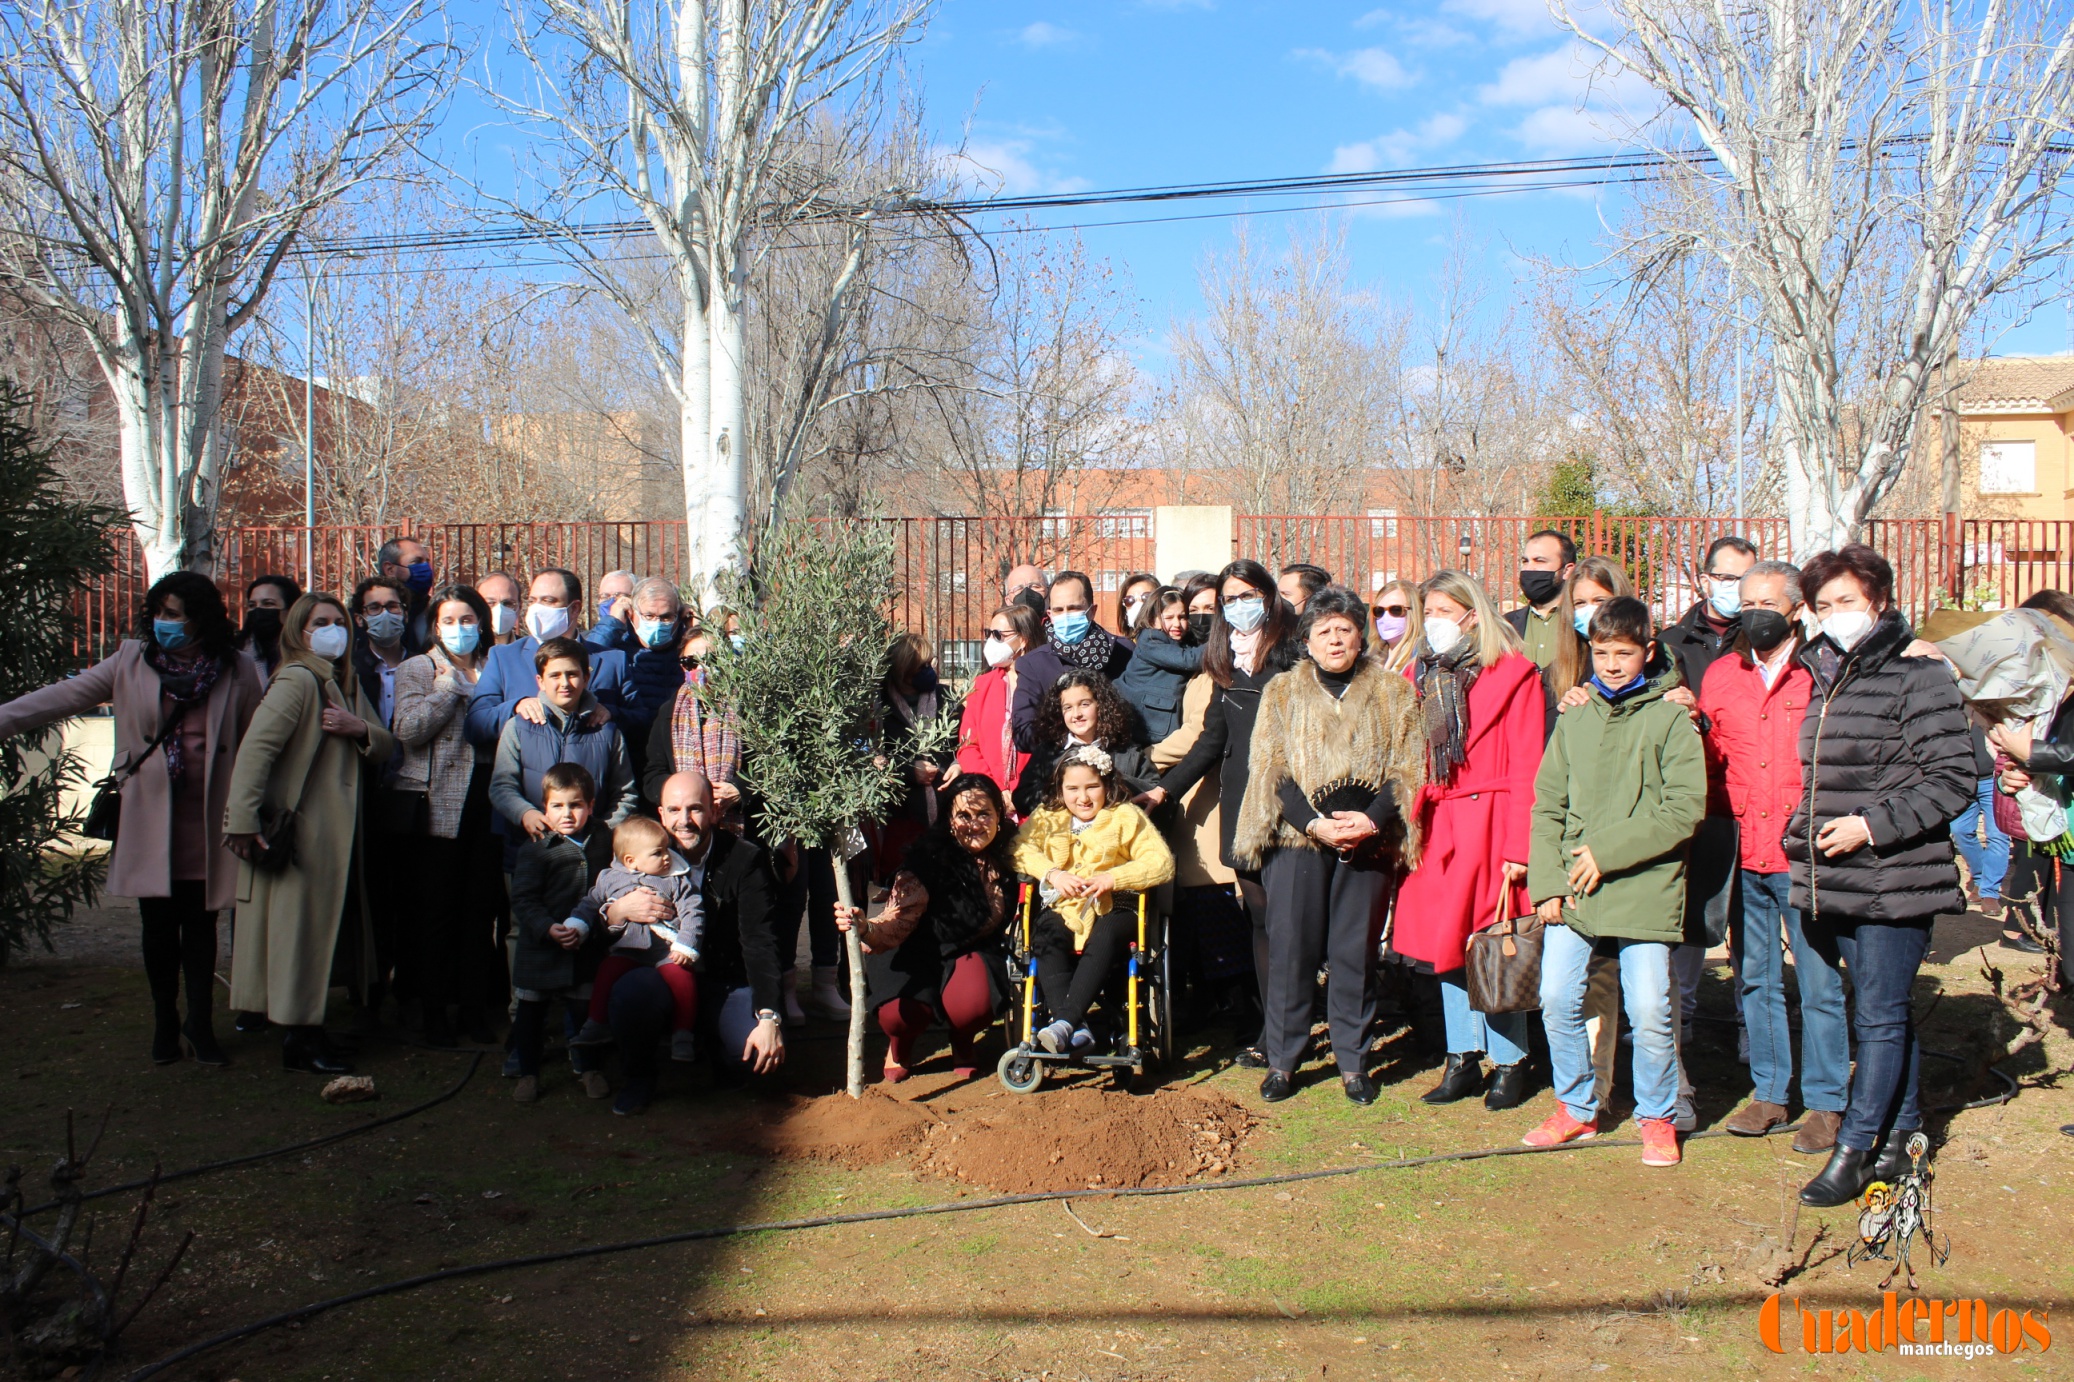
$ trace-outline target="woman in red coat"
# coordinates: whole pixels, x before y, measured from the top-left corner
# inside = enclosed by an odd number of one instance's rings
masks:
[[[1015,749],[1010,716],[1017,683],[1016,658],[1044,640],[1040,617],[1021,603],[1010,602],[996,609],[989,618],[984,648],[988,669],[976,678],[966,698],[961,715],[956,765],[960,773],[973,773],[992,778],[1006,798],[1012,796],[1029,754]]]
[[[1530,1095],[1527,1014],[1477,1014],[1469,1006],[1463,971],[1466,940],[1473,931],[1529,910],[1521,885],[1525,877],[1534,782],[1545,743],[1546,696],[1538,670],[1474,577],[1443,570],[1421,584],[1424,634],[1410,673],[1417,687],[1427,732],[1428,780],[1414,806],[1424,844],[1420,861],[1399,892],[1391,947],[1397,956],[1438,977],[1450,1054],[1443,1080],[1423,1098],[1435,1104],[1457,1101],[1484,1088],[1482,1057],[1488,1052],[1496,1067],[1484,1101],[1491,1111],[1517,1107]]]

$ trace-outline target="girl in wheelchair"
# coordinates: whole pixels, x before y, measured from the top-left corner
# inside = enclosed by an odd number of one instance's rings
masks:
[[[1051,1022],[1036,1032],[1037,1041],[1051,1054],[1086,1053],[1097,1043],[1087,1024],[1088,1010],[1109,981],[1135,934],[1136,895],[1167,882],[1175,871],[1170,850],[1144,812],[1127,800],[1110,755],[1100,747],[1076,744],[1060,755],[1051,772],[1047,802],[1022,825],[1014,848],[1017,870],[1037,882],[1040,908],[1030,939],[1038,964],[1038,981]]]

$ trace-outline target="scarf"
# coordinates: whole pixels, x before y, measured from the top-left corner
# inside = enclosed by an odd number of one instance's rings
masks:
[[[710,781],[734,783],[740,766],[740,740],[737,722],[731,713],[703,714],[697,684],[688,681],[678,693],[672,708],[670,731],[674,770],[703,772]]]
[[[1261,661],[1261,647],[1264,626],[1247,632],[1229,631],[1229,642],[1235,667],[1249,676],[1257,671]]]
[[[1103,672],[1112,654],[1115,642],[1114,636],[1091,620],[1086,634],[1077,643],[1069,644],[1060,641],[1047,625],[1047,636],[1050,646],[1067,666],[1082,671]]]
[[[163,723],[168,725],[206,700],[223,667],[222,659],[200,656],[180,658],[166,652],[155,643],[147,641],[144,646],[144,660],[159,675],[162,695],[173,703],[173,709]],[[162,745],[169,782],[179,782],[185,767],[181,737],[177,732],[166,736]]]
[[[1424,711],[1429,777],[1442,785],[1451,785],[1459,768],[1466,760],[1466,696],[1482,668],[1476,658],[1477,648],[1474,640],[1466,640],[1444,657],[1423,651],[1415,661],[1417,690]]]

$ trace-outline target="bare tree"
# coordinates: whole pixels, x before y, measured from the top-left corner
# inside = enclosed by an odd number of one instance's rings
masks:
[[[1617,66],[1648,82],[1678,116],[1650,122],[1642,131],[1671,162],[1676,198],[1656,237],[1687,239],[1727,264],[1755,302],[1769,338],[1778,432],[1795,553],[1804,554],[1848,540],[1905,469],[1941,370],[1999,297],[2032,286],[2071,245],[2062,183],[2074,93],[2074,31],[2056,5],[2015,0],[1831,0],[1703,5],[1674,0],[1608,0],[1609,31],[1588,28],[1599,13],[1558,0],[1558,20]]]
[[[693,567],[709,579],[738,561],[748,506],[747,317],[755,268],[785,228],[809,219],[842,224],[859,258],[884,211],[907,202],[914,189],[887,186],[865,200],[837,197],[841,151],[867,148],[881,79],[897,48],[917,35],[933,0],[511,0],[517,47],[532,71],[527,91],[493,93],[559,149],[560,163],[537,202],[512,205],[529,224],[552,232],[594,288],[621,303],[677,401]],[[586,215],[631,205],[655,236],[675,276],[676,322],[658,322],[649,303],[628,296],[599,244],[578,230]],[[826,298],[826,312],[841,318],[855,273],[838,275]]]
[[[1252,513],[1309,515],[1363,508],[1370,468],[1383,462],[1407,325],[1407,314],[1350,283],[1342,235],[1322,225],[1309,235],[1295,235],[1280,259],[1265,259],[1242,226],[1233,252],[1206,265],[1200,278],[1207,316],[1175,328],[1171,438],[1178,451],[1176,463],[1218,475],[1229,501]]]
[[[256,314],[299,230],[313,212],[377,171],[410,142],[447,85],[453,51],[440,35],[420,35],[425,0],[19,0],[0,9],[0,41],[11,55],[0,66],[0,283],[81,333],[112,390],[119,428],[124,493],[152,576],[185,564],[207,569],[224,438],[219,422],[227,343]]]

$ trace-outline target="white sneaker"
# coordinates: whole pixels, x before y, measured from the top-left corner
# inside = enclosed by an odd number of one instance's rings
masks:
[[[803,1027],[806,1022],[806,1015],[801,1006],[797,992],[797,971],[787,971],[783,976],[782,988],[783,994],[782,1012],[784,1025],[791,1028]]]
[[[815,1015],[834,1021],[848,1021],[852,1006],[837,985],[838,968],[833,966],[824,967],[816,966],[812,972],[812,987],[807,1003]]]

